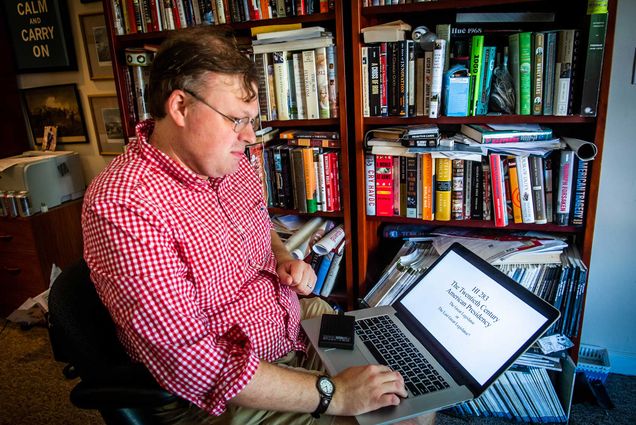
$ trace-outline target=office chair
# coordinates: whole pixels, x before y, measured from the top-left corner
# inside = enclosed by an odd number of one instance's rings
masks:
[[[72,390],[70,396],[71,401],[75,406],[85,409],[97,409],[107,425],[138,425],[154,423],[148,408],[161,406],[177,400],[177,397],[160,388],[147,369],[142,365],[131,361],[117,338],[114,324],[108,312],[101,302],[90,279],[89,270],[85,262],[81,261],[65,269],[52,285],[49,297],[49,333],[55,360],[70,363],[64,371],[67,376],[76,374],[82,379]]]

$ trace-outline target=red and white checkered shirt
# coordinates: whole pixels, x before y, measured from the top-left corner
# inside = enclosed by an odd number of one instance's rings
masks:
[[[151,120],[137,125],[138,141],[132,143],[126,153],[118,157],[92,182],[85,196],[82,218],[85,257],[99,295],[113,317],[121,341],[132,358],[145,364],[161,386],[215,415],[221,414],[226,409],[226,403],[243,389],[255,373],[259,360],[273,361],[293,350],[305,350],[305,343],[299,326],[300,308],[296,294],[280,282],[275,270],[276,261],[271,248],[270,222],[258,177],[246,158],[241,161],[238,171],[222,178],[203,179],[146,142],[155,125]]]

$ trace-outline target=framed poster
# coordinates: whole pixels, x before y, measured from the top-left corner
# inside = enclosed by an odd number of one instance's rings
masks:
[[[29,1],[25,0],[3,0],[7,25],[16,61],[16,65],[18,73],[76,70],[77,66],[66,0]]]
[[[84,45],[85,53],[88,63],[89,73],[91,80],[114,79],[108,36],[104,15],[100,12],[95,14],[87,14],[79,15],[80,26]]]
[[[98,148],[101,155],[118,155],[124,152],[124,143],[125,139],[122,124],[120,111],[116,95],[88,95],[92,119],[97,139]]]
[[[87,143],[88,141],[78,90],[76,84],[59,85],[39,87],[21,90],[24,107],[33,139],[36,144],[41,144],[44,136],[44,127],[49,126],[57,126],[57,144],[68,143]]]

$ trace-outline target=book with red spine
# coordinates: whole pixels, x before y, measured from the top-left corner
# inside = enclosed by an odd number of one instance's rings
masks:
[[[393,188],[393,160],[391,155],[375,155],[375,162],[376,194],[376,216],[392,216],[393,214],[394,186]]]
[[[495,227],[504,227],[508,225],[508,218],[506,208],[504,181],[503,169],[501,157],[500,155],[491,153],[489,157],[491,182],[492,198]]]

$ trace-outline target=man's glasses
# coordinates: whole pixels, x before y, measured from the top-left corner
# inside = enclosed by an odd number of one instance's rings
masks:
[[[254,131],[260,129],[261,123],[260,116],[256,116],[255,118],[246,117],[240,118],[235,118],[227,115],[221,112],[209,104],[203,99],[193,92],[184,88],[183,91],[187,93],[194,98],[222,116],[234,124],[233,128],[234,132],[239,133],[249,125],[250,125]]]

